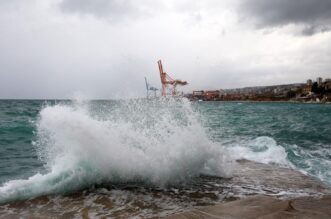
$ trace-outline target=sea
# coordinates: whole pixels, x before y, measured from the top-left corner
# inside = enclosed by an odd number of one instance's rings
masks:
[[[271,185],[274,170],[290,169],[312,178],[326,186],[331,186],[331,104],[275,102],[191,102],[184,98],[156,98],[150,99],[138,99],[105,100],[0,100],[0,215],[5,218],[142,218],[161,217],[203,206],[256,194],[272,194],[278,197],[314,195],[308,188],[297,190],[281,186]],[[264,164],[271,168],[267,170],[265,166],[255,166],[254,174],[244,174],[245,163],[238,166],[240,160],[247,161],[251,164]],[[261,184],[258,173],[263,171],[270,178]]]

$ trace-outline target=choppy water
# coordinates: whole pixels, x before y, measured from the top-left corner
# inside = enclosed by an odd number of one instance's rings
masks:
[[[235,180],[229,181],[235,171],[235,159],[246,159],[296,169],[306,174],[316,177],[331,186],[331,105],[280,103],[190,102],[183,100],[137,100],[115,101],[62,101],[2,100],[0,106],[0,203],[14,203],[16,207],[5,205],[2,210],[12,212],[12,208],[23,208],[31,214],[31,209],[42,209],[39,215],[63,212],[74,217],[77,213],[88,214],[87,206],[96,208],[94,216],[103,215],[122,217],[145,215],[161,215],[165,212],[175,212],[192,206],[208,204],[236,196],[237,185],[233,186]],[[241,195],[257,192],[256,183],[245,184],[241,178]],[[262,188],[263,190],[272,192],[273,188]],[[34,198],[29,204],[23,200]],[[275,194],[282,191],[273,191]]]

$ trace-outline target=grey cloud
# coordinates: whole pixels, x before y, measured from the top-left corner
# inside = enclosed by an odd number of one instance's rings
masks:
[[[59,5],[61,10],[66,13],[87,14],[92,15],[98,17],[107,17],[113,20],[117,20],[125,18],[136,18],[142,16],[151,15],[156,7],[157,9],[159,3],[155,1],[149,0],[63,0]]]
[[[252,19],[258,28],[275,27],[282,26],[290,24],[295,24],[303,26],[302,34],[307,36],[312,35],[319,32],[324,32],[329,31],[331,23],[331,0],[244,0],[239,8],[240,13],[244,13],[243,14],[245,18]]]
[[[290,38],[285,41],[275,31],[271,39],[264,39],[256,43],[256,47],[251,45],[255,36],[259,39],[259,34],[240,25],[232,33],[230,28],[224,41],[218,39],[213,30],[208,30],[208,22],[214,18],[222,19],[221,4],[216,7],[216,3],[226,1],[210,0],[203,1],[203,6],[194,5],[190,8],[189,0],[187,0],[187,8],[172,9],[171,5],[165,10],[156,8],[165,1],[152,0],[90,0],[44,0],[42,5],[39,0],[33,0],[36,4],[23,0],[14,0],[10,1],[0,1],[0,60],[0,98],[66,98],[78,91],[90,97],[99,98],[125,97],[129,94],[145,96],[144,75],[156,88],[161,86],[156,62],[160,57],[164,62],[166,70],[174,77],[188,81],[189,85],[181,89],[190,92],[194,89],[213,89],[300,82],[304,82],[307,78],[330,77],[331,40],[329,34],[324,37],[313,39],[306,39],[301,43],[295,43],[296,38]],[[94,19],[87,19],[81,16],[67,16],[54,10],[54,2],[66,13],[83,14],[97,16],[103,19],[129,19],[132,28],[122,28],[123,25],[113,25]],[[191,21],[197,23],[206,20],[206,29],[195,28],[187,29],[182,23],[187,14],[192,14]],[[310,24],[301,22],[307,36],[319,31],[328,31],[328,26]],[[156,9],[155,16],[146,22],[138,22],[130,17],[143,16],[145,11]],[[274,49],[278,44],[297,44],[288,51],[284,46]],[[261,48],[272,47],[269,51],[261,50]],[[275,46],[270,44],[270,40],[275,40]],[[173,2],[175,8],[179,1]],[[213,5],[213,11],[207,7]],[[159,5],[150,2],[157,1]]]
[[[316,32],[316,27],[314,26],[309,26],[305,28],[304,28],[301,33],[303,34],[301,35],[309,36],[314,35]]]
[[[315,34],[320,32],[322,33],[327,32],[331,30],[331,28],[329,27],[322,26],[310,25],[311,26],[307,26],[302,30],[301,34],[305,36],[311,36]]]

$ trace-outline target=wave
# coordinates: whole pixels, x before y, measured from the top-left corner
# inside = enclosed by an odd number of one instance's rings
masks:
[[[310,149],[291,144],[279,144],[271,137],[265,136],[261,136],[254,139],[232,143],[226,146],[229,156],[234,160],[245,159],[261,163],[270,164],[274,164],[280,166],[294,169],[301,172],[306,175],[310,175],[331,186],[331,174],[330,167],[331,163],[330,159],[331,155],[328,145],[316,145],[317,149]]]
[[[6,183],[0,188],[0,201],[5,202],[13,200],[29,198],[46,194],[53,194],[69,192],[98,184],[134,182],[141,182],[161,186],[177,183],[199,175],[200,173],[222,176],[230,173],[231,165],[226,150],[210,141],[207,136],[204,128],[199,121],[199,115],[193,111],[190,103],[184,99],[178,100],[156,99],[154,100],[137,100],[115,101],[107,103],[91,103],[59,104],[52,106],[46,106],[41,110],[37,124],[37,139],[35,143],[39,158],[45,163],[46,173],[39,173],[27,179],[13,180]]]
[[[300,147],[296,145],[287,145],[288,157],[292,164],[298,169],[302,172],[313,176],[319,179],[325,183],[331,186],[331,171],[330,167],[331,163],[330,157],[331,159],[330,145],[317,145],[316,148],[311,149],[307,149]]]
[[[232,159],[245,159],[261,163],[270,164],[276,164],[282,166],[290,167],[294,167],[290,161],[288,160],[288,156],[287,151],[272,138],[267,136],[261,136],[251,140],[236,142],[235,144],[229,145],[228,150],[231,155]]]
[[[0,203],[16,200],[26,199],[47,194],[61,194],[100,185],[137,182],[142,184],[162,187],[184,182],[202,174],[221,176],[230,176],[236,160],[245,159],[268,164],[275,164],[296,169],[330,182],[329,159],[321,159],[316,155],[321,150],[308,152],[302,148],[291,145],[280,145],[272,137],[262,136],[252,139],[235,141],[231,143],[217,143],[210,140],[200,113],[196,112],[190,102],[185,99],[138,99],[134,100],[110,101],[76,101],[44,106],[40,112],[36,127],[36,140],[34,144],[39,158],[45,164],[45,171],[34,175],[27,179],[12,180],[5,183],[0,188]],[[321,168],[320,160],[324,161]]]

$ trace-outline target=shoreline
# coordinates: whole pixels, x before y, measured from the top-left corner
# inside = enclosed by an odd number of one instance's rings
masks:
[[[239,160],[238,163],[241,170],[234,174],[234,178],[237,174],[241,175],[246,172],[243,178],[251,183],[250,179],[252,172],[256,178],[254,172],[259,169],[254,168],[261,165],[265,167],[260,174],[259,179],[255,182],[258,182],[256,186],[279,186],[286,190],[298,189],[304,192],[297,197],[293,197],[279,196],[272,191],[268,194],[257,194],[249,195],[233,199],[226,199],[214,205],[202,207],[197,207],[192,210],[170,215],[165,218],[172,219],[198,218],[213,219],[217,218],[222,219],[250,219],[263,218],[267,219],[290,218],[324,219],[331,218],[331,187],[313,177],[305,175],[298,171],[293,169],[283,168],[276,170],[278,176],[272,182],[266,172],[273,172],[273,166],[268,164],[262,164],[246,160]],[[292,174],[292,179],[288,177],[287,173]],[[241,168],[248,164],[248,168]],[[312,193],[304,193],[308,191],[312,191]],[[281,188],[279,193],[283,193]]]
[[[320,198],[303,197],[286,200],[277,199],[269,196],[258,196],[248,197],[233,201],[229,201],[212,206],[201,208],[197,208],[191,211],[172,215],[166,218],[171,219],[199,218],[212,219],[218,218],[219,219],[257,219],[255,218],[264,219],[276,219],[281,218],[285,219],[290,218],[322,219],[331,218],[331,195],[326,195]]]
[[[211,177],[200,178],[201,181],[186,187],[157,188],[147,187],[140,187],[136,184],[119,187],[114,186],[83,190],[67,194],[61,194],[45,195],[24,200],[11,202],[0,205],[0,213],[5,218],[17,218],[21,217],[32,218],[43,218],[47,217],[64,218],[91,218],[95,215],[118,218],[130,218],[134,217],[153,218],[224,218],[245,219],[266,218],[290,218],[295,216],[301,218],[306,214],[311,218],[331,218],[331,187],[313,177],[305,175],[299,171],[275,165],[265,164],[247,160],[237,160],[234,164],[232,175],[227,178]]]
[[[331,104],[331,102],[321,103],[323,102],[305,102],[295,101],[287,100],[289,101],[283,100],[277,100],[273,101],[267,100],[269,101],[260,100],[262,101],[252,100],[206,100],[202,101],[194,100],[189,100],[192,102],[224,102],[241,103],[286,103],[303,104],[321,104],[319,105]]]
[[[260,219],[297,218],[318,219],[331,218],[331,187],[325,184],[316,178],[303,174],[297,170],[279,167],[278,168],[268,164],[263,164],[246,160],[238,160],[239,167],[233,177],[240,175],[239,180],[233,180],[239,185],[241,180],[248,181],[249,184],[254,183],[263,190],[267,191],[265,194],[255,194],[244,196],[234,199],[225,200],[212,206],[198,207],[191,210],[171,215],[165,218],[172,219],[198,218],[209,219],[254,219],[258,218]],[[300,195],[287,196],[281,195],[286,191],[292,191],[304,192]],[[277,195],[272,189],[268,191],[271,188],[277,188],[279,192]],[[256,175],[256,171],[260,171],[259,175]],[[288,178],[290,173],[293,178]],[[275,177],[270,178],[271,175],[275,175]],[[257,168],[261,165],[262,169]],[[263,189],[264,185],[267,187]]]

